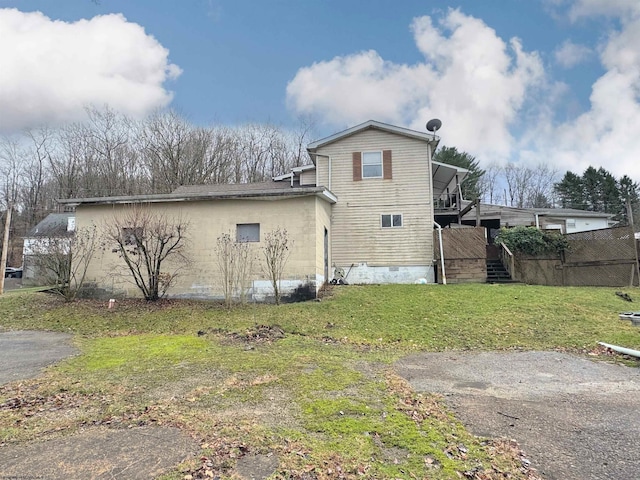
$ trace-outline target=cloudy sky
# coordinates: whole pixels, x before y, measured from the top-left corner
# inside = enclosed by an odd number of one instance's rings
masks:
[[[423,130],[428,119],[441,118],[443,143],[474,154],[482,163],[497,162],[550,163],[561,171],[582,172],[588,165],[603,166],[617,176],[626,174],[640,182],[640,0],[463,0],[404,0],[400,2],[381,0],[192,0],[178,3],[172,0],[0,0],[0,133],[9,133],[43,123],[55,124],[82,118],[85,105],[107,105],[137,117],[168,105],[198,124],[260,122],[291,126],[300,115],[315,119],[319,136],[372,119]]]

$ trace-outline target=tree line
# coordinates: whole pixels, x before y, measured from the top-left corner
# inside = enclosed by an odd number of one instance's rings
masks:
[[[503,165],[493,163],[481,168],[478,161],[470,154],[459,151],[454,147],[442,146],[434,156],[434,160],[468,169],[469,173],[461,186],[463,198],[467,200],[481,199],[484,203],[504,205],[520,208],[568,208],[614,214],[614,219],[624,223],[629,223],[627,203],[630,207],[637,224],[640,219],[640,185],[627,175],[617,178],[604,168],[589,167],[580,175],[568,170],[561,178],[559,170],[544,163],[540,163],[535,166],[511,163]]]
[[[92,107],[87,109],[87,120],[55,128],[46,126],[26,131],[17,136],[0,138],[0,209],[4,212],[9,204],[13,207],[12,237],[21,237],[49,213],[59,210],[55,199],[68,198],[167,193],[182,185],[256,182],[264,181],[307,162],[306,144],[311,140],[312,124],[301,120],[295,129],[289,130],[270,124],[246,124],[233,127],[216,125],[207,127],[196,126],[173,110],[158,111],[143,120],[134,120],[107,107],[99,109]]]

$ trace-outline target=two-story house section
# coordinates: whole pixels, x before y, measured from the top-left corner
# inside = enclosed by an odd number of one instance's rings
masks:
[[[308,151],[315,164],[296,168],[292,173],[275,178],[282,181],[289,180],[296,185],[322,185],[335,194],[338,200],[332,207],[330,237],[331,265],[347,274],[347,283],[411,283],[424,279],[430,283],[434,281],[433,253],[434,198],[453,187],[465,170],[430,161],[440,138],[429,132],[420,132],[375,121],[369,121],[309,144]]]

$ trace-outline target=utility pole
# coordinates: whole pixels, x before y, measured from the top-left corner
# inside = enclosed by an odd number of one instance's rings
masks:
[[[5,273],[8,250],[9,242],[9,234],[12,211],[12,203],[8,202],[5,221],[4,236],[3,234],[2,253],[0,259],[0,267],[2,271],[0,277],[0,295],[4,293]]]

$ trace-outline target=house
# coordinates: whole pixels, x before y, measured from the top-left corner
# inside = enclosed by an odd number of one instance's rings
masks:
[[[617,224],[613,219],[613,214],[573,209],[551,208],[521,208],[480,203],[478,208],[470,202],[462,200],[462,206],[468,208],[468,214],[460,222],[457,213],[444,211],[436,212],[436,220],[445,225],[475,225],[477,221],[488,230],[490,238],[494,238],[501,227],[532,226],[545,230],[552,230],[565,234],[609,228]]]
[[[188,219],[190,230],[189,254],[193,261],[171,289],[170,296],[217,298],[221,296],[221,281],[215,257],[216,239],[227,232],[238,238],[246,235],[258,250],[267,233],[277,228],[285,228],[294,244],[286,269],[282,290],[290,291],[302,284],[310,285],[315,291],[336,275],[345,275],[347,283],[410,283],[435,280],[433,243],[434,199],[453,189],[467,171],[456,167],[432,162],[431,156],[439,141],[435,135],[373,121],[369,121],[309,144],[308,151],[312,162],[262,184],[183,186],[169,194],[67,199],[59,201],[75,209],[78,228],[93,224],[103,229],[110,219],[134,205],[143,205],[152,210]],[[136,295],[135,286],[111,274],[118,257],[108,248],[98,254],[90,266],[87,278],[100,286],[128,295]],[[258,301],[268,296],[271,288],[264,274],[256,271],[249,292]]]
[[[68,238],[72,235],[75,229],[75,213],[51,213],[28,232],[24,239],[23,248],[23,284],[38,284],[41,273],[36,265],[36,256],[46,254],[48,247],[55,243],[57,245],[66,242]]]

